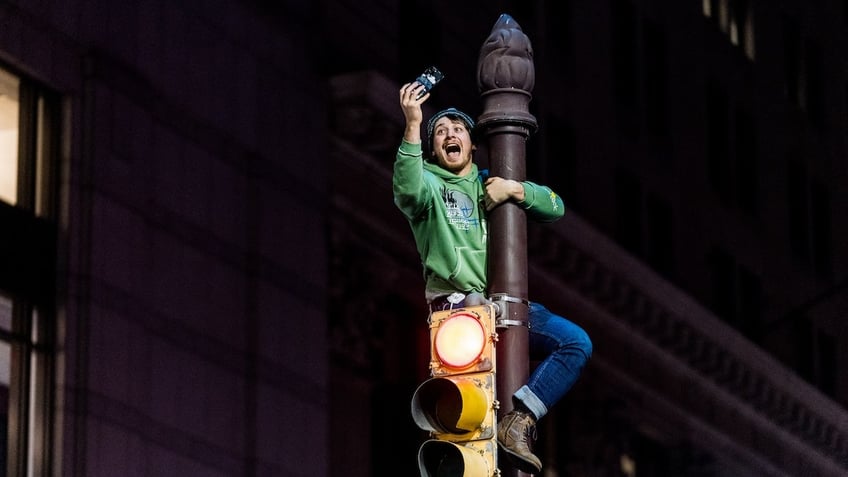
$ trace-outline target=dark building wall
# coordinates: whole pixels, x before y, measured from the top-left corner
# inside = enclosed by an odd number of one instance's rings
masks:
[[[308,1],[271,7],[258,2],[4,2],[0,8],[0,56],[7,65],[62,94],[65,117],[60,236],[59,357],[55,475],[105,476],[126,475],[325,475],[328,468],[326,314],[326,139],[322,88],[312,62],[315,18]]]
[[[653,2],[617,0],[606,2],[564,2],[556,9],[548,1],[535,6],[521,24],[534,41],[539,76],[534,102],[540,125],[530,170],[546,183],[561,183],[566,203],[630,252],[703,303],[757,345],[763,347],[818,386],[820,371],[802,355],[823,353],[830,369],[845,361],[828,349],[847,338],[837,310],[844,310],[847,231],[841,218],[848,203],[844,162],[835,158],[846,156],[846,65],[841,51],[845,43],[845,6],[839,2]],[[719,9],[708,17],[702,4],[746,8],[735,41]],[[831,379],[828,395],[844,405],[847,401],[844,379]],[[566,171],[573,173],[571,180],[556,177]],[[825,346],[817,348],[819,333]]]

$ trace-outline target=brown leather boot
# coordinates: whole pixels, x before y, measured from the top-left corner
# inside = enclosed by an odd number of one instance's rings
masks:
[[[499,446],[507,455],[514,466],[523,472],[531,474],[538,474],[541,470],[542,465],[540,459],[532,453],[529,441],[536,439],[536,422],[533,416],[526,412],[514,410],[506,414],[498,424],[497,437]]]

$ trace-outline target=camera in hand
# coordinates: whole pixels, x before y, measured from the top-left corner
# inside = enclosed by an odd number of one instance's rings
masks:
[[[415,80],[424,86],[415,99],[419,99],[430,91],[438,82],[442,80],[444,76],[435,66],[429,67]]]

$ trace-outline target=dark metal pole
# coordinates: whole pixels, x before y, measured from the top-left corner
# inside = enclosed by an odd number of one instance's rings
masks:
[[[478,122],[482,136],[487,142],[490,163],[491,175],[521,181],[525,179],[526,140],[537,128],[536,118],[528,112],[535,79],[532,48],[529,40],[512,17],[503,13],[496,22],[490,35],[483,44],[478,61],[478,84],[483,102],[483,111]],[[497,363],[497,394],[501,405],[499,413],[500,417],[513,408],[511,396],[527,381],[529,375],[527,283],[526,216],[516,204],[506,203],[489,213],[488,293],[501,308]],[[508,462],[498,462],[506,477],[527,475],[508,466]]]

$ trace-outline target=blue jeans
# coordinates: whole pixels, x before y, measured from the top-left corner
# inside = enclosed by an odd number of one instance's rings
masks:
[[[530,358],[541,362],[530,375],[529,381],[516,392],[513,397],[514,401],[533,413],[538,420],[547,414],[548,410],[566,394],[574,384],[592,353],[592,343],[587,333],[579,326],[563,317],[556,315],[539,303],[531,302],[529,312],[529,340]]]

